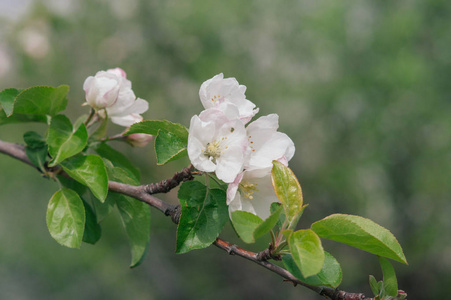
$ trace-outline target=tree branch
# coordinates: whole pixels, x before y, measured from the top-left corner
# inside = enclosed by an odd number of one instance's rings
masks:
[[[174,174],[172,178],[160,181],[161,182],[145,185],[145,189],[148,194],[166,193],[168,192],[177,186],[182,182],[188,181],[194,179],[192,172],[195,170],[192,164],[191,165]]]
[[[180,217],[180,206],[175,206],[165,202],[151,195],[157,193],[165,193],[177,186],[182,182],[193,179],[192,173],[195,168],[191,165],[176,174],[171,178],[157,183],[139,186],[135,186],[113,181],[109,181],[108,186],[110,191],[120,193],[134,198],[158,209],[166,215],[171,217],[172,221],[177,224]],[[239,256],[251,261],[275,273],[296,285],[298,284],[308,288],[322,296],[334,300],[371,300],[374,298],[367,298],[361,293],[349,293],[328,287],[320,287],[307,284],[299,280],[286,270],[266,260],[269,257],[264,252],[256,253],[246,250],[221,239],[217,238],[213,244],[231,255]],[[10,156],[36,168],[27,157],[24,146],[7,142],[0,140],[0,152]]]

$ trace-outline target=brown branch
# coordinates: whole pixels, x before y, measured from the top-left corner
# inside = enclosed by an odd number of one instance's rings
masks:
[[[149,185],[145,185],[145,189],[148,194],[166,193],[168,192],[177,186],[182,182],[188,181],[193,179],[193,174],[191,173],[195,170],[192,164],[188,167],[183,169],[179,172],[175,173],[173,177],[169,179],[163,180],[161,182],[148,184]]]
[[[177,224],[180,217],[180,206],[174,206],[163,201],[151,195],[155,193],[163,193],[167,192],[182,182],[193,179],[192,174],[194,169],[192,165],[177,173],[170,179],[154,184],[135,186],[113,181],[109,181],[108,186],[110,191],[120,193],[134,198],[158,209],[166,215],[171,217],[172,221]],[[296,285],[298,284],[308,288],[322,296],[334,300],[371,300],[374,298],[367,298],[361,293],[348,293],[340,290],[327,287],[320,287],[307,284],[299,280],[286,270],[266,260],[271,257],[271,251],[267,249],[259,253],[255,253],[242,248],[221,239],[217,238],[213,244],[231,255],[239,256],[251,261],[275,273]],[[25,153],[25,147],[21,145],[5,142],[0,140],[0,152],[10,156],[34,167],[35,167],[28,158]]]
[[[37,167],[29,160],[25,152],[25,146],[18,144],[11,143],[0,140],[0,152],[19,160],[35,168]]]

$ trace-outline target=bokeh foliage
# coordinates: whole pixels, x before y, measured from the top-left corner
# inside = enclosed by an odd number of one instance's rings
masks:
[[[138,96],[151,102],[146,119],[166,119],[188,125],[190,118],[202,109],[197,93],[201,83],[221,71],[248,87],[247,97],[259,106],[263,115],[273,112],[280,114],[280,129],[294,139],[297,151],[290,164],[301,184],[307,209],[305,224],[309,224],[332,213],[348,213],[368,217],[392,231],[398,238],[410,263],[409,268],[395,263],[400,287],[417,299],[437,299],[444,296],[442,287],[451,283],[450,237],[451,185],[451,75],[451,2],[442,0],[412,1],[286,1],[177,1],[117,0],[17,1],[0,0],[2,8],[13,5],[24,7],[22,14],[11,8],[0,16],[0,90],[11,87],[24,88],[35,85],[71,85],[69,107],[75,117],[83,108],[83,80],[99,70],[120,66],[126,71]],[[50,238],[45,225],[45,207],[55,187],[28,167],[5,156],[0,156],[0,277],[0,298],[124,299],[221,298],[289,298],[318,299],[310,292],[283,284],[271,274],[236,258],[228,257],[214,248],[192,252],[182,256],[175,255],[175,226],[157,213],[152,214],[151,253],[140,268],[128,270],[128,246],[125,234],[120,234],[119,217],[106,219],[116,231],[105,231],[97,247],[83,245],[80,251],[63,248]],[[366,275],[379,272],[378,261],[367,255],[332,243],[326,247],[341,262],[343,269],[343,288],[370,293]],[[157,168],[152,148],[127,151],[129,156],[142,167],[143,183],[164,179],[185,165],[175,162]],[[28,129],[6,125],[0,129],[0,139],[23,143],[22,135]],[[165,199],[176,202],[176,193],[170,193]],[[233,240],[233,232],[225,238]]]

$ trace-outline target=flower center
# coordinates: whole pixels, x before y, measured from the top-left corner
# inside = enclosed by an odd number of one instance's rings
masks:
[[[215,160],[216,158],[220,157],[221,153],[221,149],[220,146],[219,141],[215,140],[214,142],[210,143],[208,143],[206,148],[204,151],[204,155],[205,155],[211,159]]]
[[[253,199],[253,193],[257,191],[258,191],[257,184],[252,183],[245,181],[244,181],[240,183],[239,188],[245,198],[247,198],[251,200]]]
[[[214,103],[218,103],[216,102],[220,101],[221,97],[220,93],[219,95],[214,95],[211,99],[211,101]]]

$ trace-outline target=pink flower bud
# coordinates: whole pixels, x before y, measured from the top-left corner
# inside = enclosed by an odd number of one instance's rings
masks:
[[[133,146],[139,147],[143,147],[147,145],[153,138],[153,135],[146,134],[142,133],[136,133],[126,136],[126,141]]]

